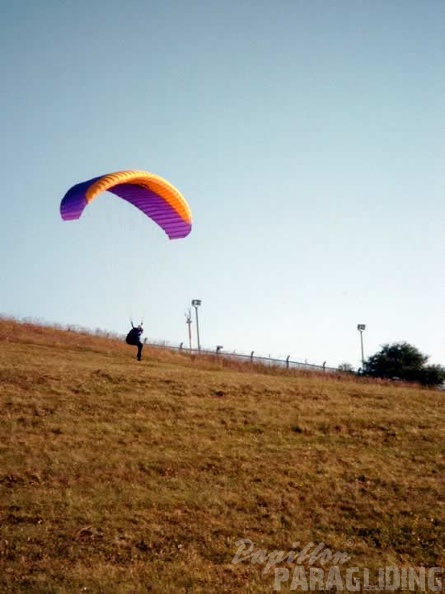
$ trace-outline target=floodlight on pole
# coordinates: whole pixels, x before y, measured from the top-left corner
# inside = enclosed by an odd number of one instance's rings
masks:
[[[191,304],[195,309],[196,324],[197,342],[198,351],[202,350],[201,349],[200,341],[199,328],[199,326],[198,307],[201,306],[201,300],[199,299],[193,299],[191,303]]]
[[[363,335],[364,330],[365,332],[366,326],[365,324],[358,324],[357,326],[357,330],[358,330],[360,334],[361,348],[361,354],[362,368],[362,372],[364,369],[364,354]]]

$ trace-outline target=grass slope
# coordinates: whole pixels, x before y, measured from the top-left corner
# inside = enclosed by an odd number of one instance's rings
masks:
[[[162,351],[146,351],[142,363],[135,362],[133,349],[113,340],[5,320],[0,322],[1,468],[0,591],[11,593],[129,593],[204,592],[257,593],[273,591],[273,571],[264,574],[265,563],[232,562],[240,538],[252,539],[255,549],[279,550],[302,549],[310,543],[325,543],[333,552],[346,551],[350,556],[349,566],[374,568],[388,566],[444,566],[444,442],[445,432],[444,393],[409,387],[266,369]]]

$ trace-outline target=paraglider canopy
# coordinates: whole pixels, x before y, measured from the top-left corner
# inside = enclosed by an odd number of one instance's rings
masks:
[[[92,200],[105,191],[109,191],[132,204],[155,222],[163,229],[170,239],[176,239],[185,237],[190,233],[192,225],[192,218],[190,209],[186,201],[179,191],[171,184],[160,176],[142,171],[121,171],[100,176],[77,184],[70,188],[62,200],[60,206],[61,218],[66,221],[79,219],[84,209]]]

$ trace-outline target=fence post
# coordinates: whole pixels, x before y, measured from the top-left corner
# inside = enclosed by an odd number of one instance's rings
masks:
[[[290,355],[288,355],[286,359],[286,367],[288,370],[289,366],[289,363]]]

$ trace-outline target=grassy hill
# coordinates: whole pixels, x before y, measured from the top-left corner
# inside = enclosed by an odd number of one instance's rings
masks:
[[[267,571],[260,555],[232,563],[240,539],[251,539],[254,550],[303,551],[324,543],[324,551],[348,553],[349,559],[343,567],[436,567],[444,565],[445,520],[445,396],[442,392],[354,379],[268,369],[211,358],[191,358],[185,354],[146,349],[141,364],[134,359],[134,349],[114,340],[6,320],[0,321],[1,466],[0,592],[11,593],[158,593],[205,592],[258,593],[274,591],[274,570]],[[312,560],[300,558],[302,567],[309,569]],[[293,572],[296,562],[279,564]],[[327,568],[319,558],[311,566]],[[290,591],[288,582],[280,591]]]

